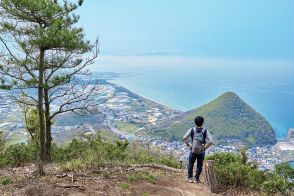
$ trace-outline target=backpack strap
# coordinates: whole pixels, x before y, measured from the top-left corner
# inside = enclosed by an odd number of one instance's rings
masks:
[[[202,132],[203,136],[203,144],[206,144],[207,131],[204,127],[201,132]],[[195,131],[198,132],[197,131],[197,127],[196,130],[194,130],[194,126],[192,129],[191,127],[191,134],[190,135],[193,143]]]
[[[191,128],[191,134],[190,134],[192,142],[193,142],[194,138],[194,128]]]
[[[206,144],[207,131],[204,127],[202,131],[203,133],[203,144]]]

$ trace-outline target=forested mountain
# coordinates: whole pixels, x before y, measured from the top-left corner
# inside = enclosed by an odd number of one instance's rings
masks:
[[[242,143],[249,146],[260,145],[275,144],[277,141],[275,133],[272,127],[268,121],[240,98],[239,96],[232,92],[228,92],[221,95],[221,96],[207,104],[202,106],[195,110],[189,111],[176,118],[170,120],[152,129],[151,134],[156,136],[165,137],[171,140],[180,140],[188,129],[194,126],[194,118],[199,115],[205,117],[205,126],[211,133],[216,144],[225,144],[233,142]]]

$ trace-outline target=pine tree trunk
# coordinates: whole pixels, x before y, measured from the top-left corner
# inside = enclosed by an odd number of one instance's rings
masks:
[[[204,162],[204,180],[205,184],[210,192],[212,193],[216,193],[218,190],[218,184],[215,171],[214,168],[214,162],[210,160],[208,160]]]
[[[43,100],[43,89],[44,69],[44,62],[45,52],[42,48],[40,51],[40,61],[39,68],[38,95],[38,109],[39,119],[40,139],[39,157],[38,164],[38,171],[39,175],[44,175],[43,165],[45,158],[45,126],[44,119]]]
[[[45,113],[46,131],[46,151],[45,158],[47,162],[51,162],[51,141],[52,143],[51,128],[50,111],[49,94],[48,89],[46,88],[44,88],[44,93],[45,109]],[[46,86],[48,85],[47,83]]]

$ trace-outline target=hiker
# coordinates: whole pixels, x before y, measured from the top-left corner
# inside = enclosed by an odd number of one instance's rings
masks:
[[[200,179],[199,178],[202,171],[204,159],[205,157],[205,150],[209,148],[212,144],[213,141],[211,135],[208,130],[203,127],[204,123],[204,118],[200,116],[197,116],[194,121],[196,126],[188,130],[186,134],[184,135],[183,139],[186,145],[186,146],[190,147],[191,152],[190,153],[189,157],[188,170],[188,181],[191,182],[200,183]],[[194,164],[197,159],[197,166],[196,173],[194,179],[193,178],[193,170]],[[191,139],[192,143],[189,143],[189,139]]]

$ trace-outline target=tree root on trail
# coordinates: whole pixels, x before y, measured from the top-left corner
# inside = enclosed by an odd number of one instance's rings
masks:
[[[135,170],[146,168],[156,169],[160,169],[168,171],[177,173],[181,173],[183,171],[180,169],[178,169],[170,167],[164,165],[156,164],[133,164],[131,168],[127,169],[130,170],[128,171]]]

